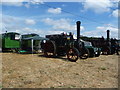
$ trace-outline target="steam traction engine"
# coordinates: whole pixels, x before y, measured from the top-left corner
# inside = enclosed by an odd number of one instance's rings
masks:
[[[73,37],[72,33],[69,33],[69,35],[62,33],[62,34],[46,35],[46,38],[49,38],[49,40],[44,40],[41,44],[41,46],[44,52],[44,55],[48,57],[51,56],[63,56],[67,55],[68,60],[73,61],[73,62],[77,61],[79,57],[82,58],[88,58],[88,53],[89,53],[87,49],[87,48],[84,47],[84,45],[80,40],[80,26],[81,22],[79,21],[77,21],[77,40],[74,40]]]
[[[86,41],[88,41],[92,43],[94,47],[101,48],[101,50],[102,54],[106,55],[110,55],[115,53],[116,45],[117,44],[119,44],[119,40],[111,38],[110,37],[110,30],[107,30],[107,38],[104,38],[102,35],[102,38],[92,37],[82,37],[80,38]],[[119,46],[118,45],[118,47],[119,47]]]

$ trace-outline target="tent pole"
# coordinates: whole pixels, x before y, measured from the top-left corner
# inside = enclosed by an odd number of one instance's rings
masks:
[[[32,44],[31,42],[32,46],[32,55],[33,53],[33,39],[31,39]]]
[[[39,41],[39,51],[41,48],[41,44],[40,46],[41,41]]]

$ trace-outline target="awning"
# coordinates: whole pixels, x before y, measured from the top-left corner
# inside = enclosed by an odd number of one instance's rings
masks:
[[[48,40],[50,39],[38,36],[32,36],[34,37],[22,38],[22,40],[32,40],[30,39],[35,40]]]
[[[32,36],[34,37],[23,38],[20,40],[31,40],[32,54],[33,52],[33,44],[34,40],[39,40],[40,41],[44,40],[48,40],[50,39],[38,36]]]

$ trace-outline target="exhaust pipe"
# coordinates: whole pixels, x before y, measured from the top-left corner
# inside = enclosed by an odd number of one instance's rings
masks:
[[[110,30],[107,30],[107,41],[111,40],[110,39]]]
[[[76,22],[77,26],[77,43],[79,41],[80,37],[80,26],[81,22],[79,21]]]

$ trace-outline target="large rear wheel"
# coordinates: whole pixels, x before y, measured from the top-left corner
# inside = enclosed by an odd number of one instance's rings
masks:
[[[48,40],[50,41],[47,41],[44,43],[42,45],[44,53],[45,56],[48,57],[55,57],[56,55],[56,46],[54,41]]]
[[[78,60],[79,56],[79,51],[75,48],[70,48],[67,53],[67,57],[69,61],[76,62]]]

